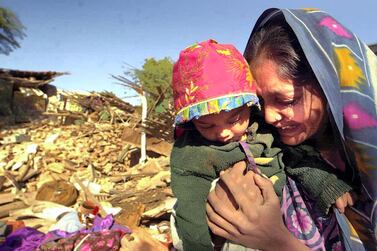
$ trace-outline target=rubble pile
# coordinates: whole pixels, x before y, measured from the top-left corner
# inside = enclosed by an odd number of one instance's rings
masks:
[[[168,250],[171,245],[169,218],[175,200],[170,189],[169,155],[172,146],[171,125],[171,115],[165,114],[148,120],[146,128],[140,128],[140,117],[134,107],[110,93],[91,93],[62,91],[44,83],[23,88],[41,91],[45,107],[39,110],[38,115],[29,113],[27,119],[21,122],[16,119],[0,124],[0,245],[8,237],[20,230],[23,234],[43,236],[43,250],[48,250],[54,245],[65,245],[76,241],[82,235],[99,240],[104,237],[97,236],[99,225],[102,231],[111,231],[111,241],[117,240],[119,250]],[[140,151],[140,133],[143,129],[147,132],[147,152],[148,158],[145,163],[139,163]],[[8,105],[8,113],[3,112],[0,117],[17,117],[20,113],[16,112],[17,100],[7,99],[10,104],[2,101],[1,107]],[[44,241],[52,232],[56,238],[57,230],[66,232],[63,239],[61,235],[54,243]],[[29,100],[29,108],[35,104]],[[111,223],[104,228],[104,222]],[[19,92],[18,87],[11,92]],[[0,75],[0,81],[5,81]]]

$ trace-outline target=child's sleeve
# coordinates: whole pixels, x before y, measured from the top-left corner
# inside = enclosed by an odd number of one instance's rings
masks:
[[[319,153],[310,146],[299,146],[297,147],[288,147],[284,152],[284,159],[286,171],[288,175],[298,181],[311,198],[316,202],[317,207],[323,214],[327,214],[331,205],[333,205],[337,199],[345,193],[353,189],[349,184],[340,178],[341,174],[323,160]]]
[[[173,192],[177,200],[175,207],[175,215],[176,217],[175,222],[178,235],[182,242],[184,250],[213,250],[210,233],[206,220],[205,204],[211,182],[201,177],[197,177],[193,175],[185,175],[181,173],[172,171],[172,186]]]
[[[193,149],[188,147],[175,147],[172,152],[170,164],[171,166],[171,185],[173,193],[177,200],[175,207],[175,226],[179,237],[182,241],[184,251],[185,250],[214,250],[211,241],[210,231],[207,224],[205,207],[206,201],[210,188],[212,179],[213,180],[216,173],[206,172],[203,170],[209,170],[198,159],[198,154],[200,153],[193,154]]]

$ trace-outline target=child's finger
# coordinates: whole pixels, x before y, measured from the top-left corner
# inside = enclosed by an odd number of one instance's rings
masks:
[[[355,205],[354,204],[358,199],[358,197],[356,193],[352,191],[350,191],[349,194],[350,195],[349,198],[349,203],[347,203],[351,206]]]
[[[345,211],[345,207],[347,206],[346,201],[344,197],[345,194],[343,195],[337,199],[335,203],[335,207],[339,210],[339,212],[343,214]]]

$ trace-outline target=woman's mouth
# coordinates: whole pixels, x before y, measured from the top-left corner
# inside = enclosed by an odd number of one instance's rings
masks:
[[[281,135],[288,136],[292,136],[296,134],[297,132],[298,126],[296,125],[287,125],[285,126],[279,127],[278,130],[280,134]]]

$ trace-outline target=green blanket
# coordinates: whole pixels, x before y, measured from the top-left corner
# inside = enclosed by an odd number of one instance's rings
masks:
[[[231,143],[224,145],[217,145],[204,139],[196,130],[187,131],[176,141],[171,154],[171,161],[172,189],[174,194],[178,199],[175,207],[176,213],[176,223],[177,229],[185,250],[212,250],[211,239],[205,216],[205,203],[212,181],[219,177],[220,171],[228,168],[239,161],[244,160],[246,156],[240,147],[238,142]],[[278,177],[274,187],[277,194],[281,195],[283,187],[285,183],[285,175],[283,171],[282,154],[281,149],[277,147],[271,147],[274,140],[273,134],[258,129],[259,122],[255,122],[249,129],[247,142],[254,157],[256,158],[261,157],[272,159],[263,165],[257,165],[265,175],[269,177],[274,176]]]

